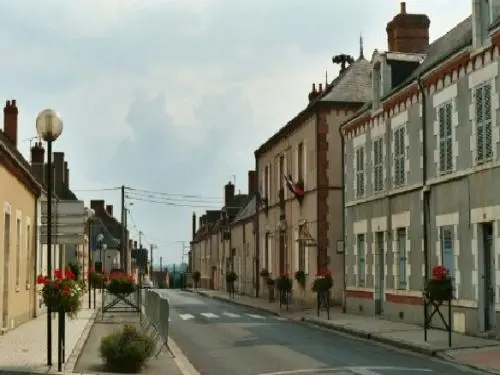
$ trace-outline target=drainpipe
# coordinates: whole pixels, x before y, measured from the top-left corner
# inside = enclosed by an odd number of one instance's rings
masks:
[[[346,275],[345,268],[346,270],[345,240],[346,236],[345,235],[346,210],[345,209],[345,141],[344,136],[342,132],[342,125],[338,128],[341,141],[341,171],[342,169],[341,178],[341,182],[342,198],[341,202],[342,212],[341,226],[342,230],[342,239],[341,237],[343,247],[342,251],[343,283],[343,294],[342,309],[343,313],[346,313]]]
[[[430,190],[426,183],[427,181],[427,173],[426,134],[427,122],[426,113],[427,115],[426,106],[426,94],[425,89],[421,80],[421,76],[420,73],[417,77],[417,82],[421,96],[422,114],[422,119],[421,123],[422,129],[422,159],[423,163],[422,172],[422,179],[423,187],[422,191],[423,197],[423,205],[422,209],[423,217],[423,237],[424,241],[423,243],[424,265],[424,282],[428,281],[429,265],[428,229],[430,213],[429,210]],[[425,322],[427,322],[428,316],[428,312],[426,304],[424,300],[424,314]]]
[[[260,229],[259,224],[260,218],[260,208],[255,197],[255,216],[253,221],[254,225],[253,229],[255,234],[254,238],[255,240],[255,276],[256,274],[255,283],[255,295],[257,299],[259,297],[260,289]],[[262,195],[262,193],[259,189],[259,167],[258,158],[256,154],[255,156],[256,185],[255,188],[257,192]]]

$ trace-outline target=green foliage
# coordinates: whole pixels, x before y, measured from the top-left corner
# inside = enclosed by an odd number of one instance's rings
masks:
[[[195,283],[198,283],[200,281],[201,277],[201,275],[199,271],[195,271],[194,273],[193,271],[192,278]]]
[[[312,290],[315,292],[325,292],[329,290],[333,287],[333,279],[331,275],[332,274],[327,273],[316,278],[313,283]]]
[[[291,291],[292,289],[292,280],[287,276],[289,275],[281,275],[277,280],[277,286],[278,290],[285,291]]]
[[[304,271],[302,270],[297,270],[295,274],[295,279],[299,284],[302,287],[300,288],[304,288],[305,286],[306,280],[306,276]]]
[[[121,329],[116,331],[108,335],[101,340],[99,351],[101,356],[104,360],[108,370],[117,373],[138,373],[147,361],[154,354],[155,343],[152,337],[143,332],[139,331],[136,327],[130,325],[126,325]]]
[[[235,272],[233,271],[228,271],[226,275],[226,282],[229,283],[233,283],[237,280],[237,276]]]

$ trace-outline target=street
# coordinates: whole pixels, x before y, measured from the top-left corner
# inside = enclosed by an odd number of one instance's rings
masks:
[[[455,366],[431,357],[417,355],[353,338],[270,315],[247,308],[233,305],[187,292],[175,290],[160,290],[161,295],[170,299],[170,331],[169,335],[196,369],[203,375],[221,375],[228,374],[251,375],[273,375],[318,374],[385,375],[430,374],[451,375],[470,374],[479,372]]]

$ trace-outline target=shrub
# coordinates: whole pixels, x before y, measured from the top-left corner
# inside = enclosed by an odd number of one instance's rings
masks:
[[[44,304],[49,307],[54,312],[62,310],[67,313],[70,318],[75,318],[81,307],[81,298],[83,291],[80,284],[75,280],[75,276],[68,267],[63,275],[62,270],[56,269],[54,272],[54,278],[49,280],[48,276],[39,275],[37,278],[37,283],[43,285],[41,292]]]
[[[330,271],[326,271],[324,272],[320,272],[317,276],[313,283],[312,290],[319,293],[329,291],[333,286],[333,279]]]
[[[449,274],[448,269],[441,265],[437,265],[432,270],[432,278],[427,281],[424,287],[424,297],[429,301],[435,301],[441,303],[446,300],[453,298],[453,283],[452,279]]]
[[[140,371],[147,361],[154,354],[155,343],[152,337],[138,330],[134,326],[126,325],[121,329],[116,331],[104,337],[101,341],[99,351],[101,356],[104,360],[107,368],[110,371],[120,373],[135,373]]]

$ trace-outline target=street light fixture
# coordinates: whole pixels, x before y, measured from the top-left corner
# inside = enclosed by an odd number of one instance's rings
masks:
[[[43,139],[47,144],[48,161],[47,162],[48,167],[47,178],[47,249],[47,277],[52,280],[52,208],[53,186],[52,155],[52,143],[61,135],[63,128],[63,123],[59,114],[55,111],[51,109],[45,109],[39,113],[36,119],[36,129],[39,137]],[[52,366],[52,328],[51,309],[49,304],[47,307],[47,365]]]
[[[86,208],[86,213],[88,225],[88,262],[87,269],[88,291],[88,307],[90,310],[91,306],[91,281],[90,272],[92,261],[92,247],[91,249],[92,241],[92,221],[94,217],[95,213],[93,209],[89,208]],[[84,269],[84,275],[85,273],[85,267]]]

